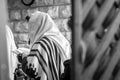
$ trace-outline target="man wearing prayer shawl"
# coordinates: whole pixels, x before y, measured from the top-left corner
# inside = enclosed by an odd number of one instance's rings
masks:
[[[20,54],[24,55],[24,56],[29,54],[29,49],[24,47],[22,47],[17,49],[17,47],[16,47],[13,34],[9,26],[7,24],[6,27],[6,32],[7,46],[8,60],[9,72],[9,76],[10,80],[14,80],[14,76],[15,70],[16,69],[19,62],[18,59],[18,55]]]
[[[60,75],[63,73],[64,69],[63,62],[71,58],[70,53],[70,45],[66,38],[63,36],[50,16],[46,13],[41,12],[37,11],[36,12],[32,14],[28,23],[30,34],[29,33],[30,40],[31,50],[30,48],[30,53],[23,61],[23,70],[29,77],[34,78],[39,78],[36,80],[40,80],[41,77],[41,80],[60,80]]]
[[[9,76],[10,80],[14,80],[14,71],[16,67],[17,69],[17,62],[18,64],[17,55],[12,52],[17,49],[14,41],[14,37],[12,32],[10,28],[8,28],[10,27],[6,25],[6,32],[7,44],[7,48],[8,58],[9,72]]]

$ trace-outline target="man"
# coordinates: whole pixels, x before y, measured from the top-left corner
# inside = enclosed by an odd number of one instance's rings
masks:
[[[7,24],[6,26],[6,32],[7,44],[7,48],[8,58],[9,72],[9,76],[10,80],[14,80],[14,75],[15,69],[16,69],[19,62],[18,59],[18,54],[23,54],[24,56],[28,54],[29,53],[29,49],[25,48],[19,48],[17,49],[14,39],[13,33],[12,32],[9,26]],[[27,54],[24,54],[25,53]]]
[[[7,46],[8,60],[9,70],[9,74],[10,80],[14,80],[14,71],[17,66],[18,60],[17,59],[17,55],[12,52],[13,51],[17,49],[17,47],[16,47],[14,39],[13,34],[10,28],[8,28],[10,27],[6,25],[6,34],[7,42]]]

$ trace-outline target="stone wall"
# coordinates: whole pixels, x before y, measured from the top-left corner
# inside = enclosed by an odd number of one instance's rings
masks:
[[[9,24],[14,34],[15,40],[18,47],[22,47],[25,46],[25,47],[27,46],[28,38],[28,31],[29,27],[25,26],[26,22],[25,24],[25,17],[30,14],[37,10],[42,11],[48,13],[49,13],[49,14],[54,20],[60,30],[66,38],[70,41],[71,41],[71,32],[67,25],[67,23],[68,19],[71,14],[71,4],[70,0],[35,0],[34,4],[33,4],[30,6],[29,7],[22,4],[21,1],[22,0],[8,0],[8,4],[9,18]]]

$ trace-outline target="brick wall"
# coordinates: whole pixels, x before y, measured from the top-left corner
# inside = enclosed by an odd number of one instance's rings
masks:
[[[26,15],[28,15],[32,13],[37,10],[42,11],[48,13],[49,13],[49,15],[53,18],[55,22],[58,26],[58,27],[64,36],[70,41],[71,39],[71,32],[67,25],[67,23],[68,19],[71,14],[71,4],[70,0],[35,0],[34,4],[33,4],[29,7],[26,6],[21,3],[21,0],[8,0],[8,4],[9,18],[9,24],[14,34],[15,40],[18,47],[22,47],[25,46],[25,47],[27,46],[28,36],[28,31],[29,27],[25,26],[26,22],[25,24],[25,19]]]

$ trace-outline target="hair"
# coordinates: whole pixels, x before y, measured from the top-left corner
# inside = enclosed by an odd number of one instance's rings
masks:
[[[30,19],[30,16],[26,16],[25,19],[28,23]]]
[[[72,29],[72,16],[70,16],[67,24],[68,24],[69,28]]]

